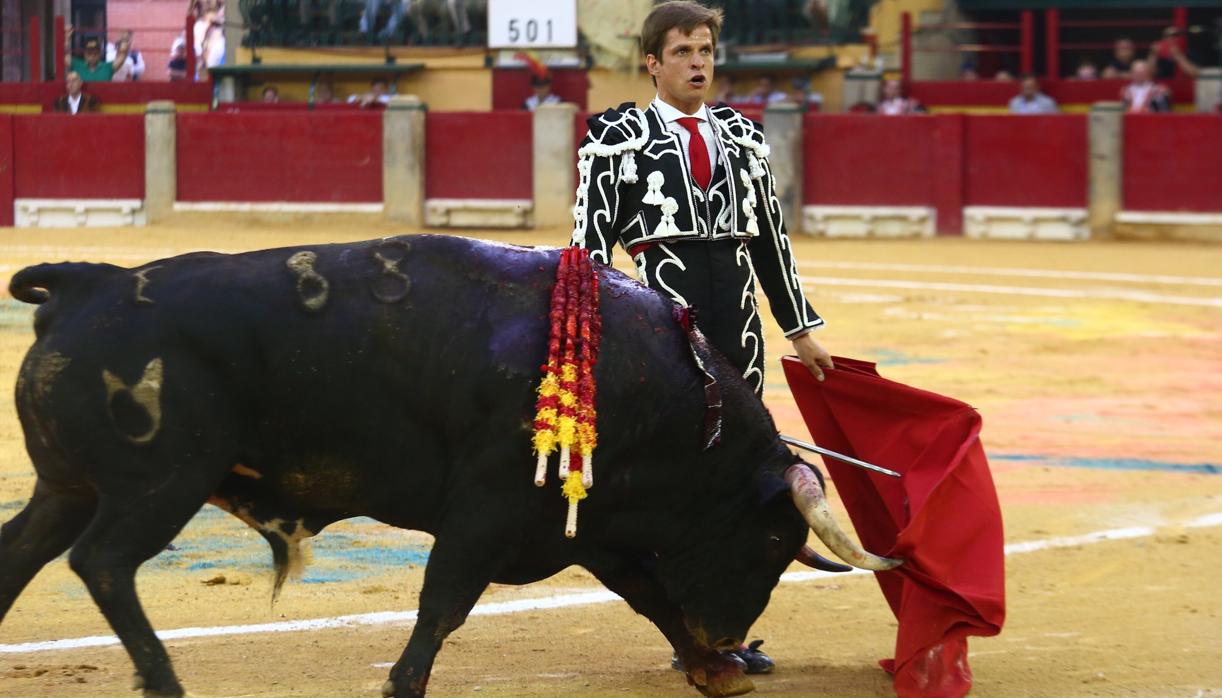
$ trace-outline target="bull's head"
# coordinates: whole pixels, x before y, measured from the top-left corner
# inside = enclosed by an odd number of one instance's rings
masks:
[[[658,575],[672,598],[681,604],[686,622],[701,647],[719,650],[737,648],[765,607],[783,571],[795,560],[822,569],[849,569],[822,558],[804,544],[811,530],[833,553],[854,567],[877,571],[893,569],[902,562],[866,552],[837,525],[829,510],[821,479],[812,467],[783,449],[782,463],[757,471],[748,515],[726,511],[726,526],[714,536],[702,536],[702,543],[673,556],[659,557]]]

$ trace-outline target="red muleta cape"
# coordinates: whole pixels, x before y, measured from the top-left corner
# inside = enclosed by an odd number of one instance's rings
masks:
[[[782,362],[791,391],[812,437],[820,446],[902,472],[902,480],[876,474],[827,458],[823,459],[863,546],[872,552],[905,559],[904,566],[875,576],[899,623],[894,658],[879,663],[894,676],[894,689],[900,698],[960,698],[971,689],[971,673],[967,661],[967,635],[992,636],[1000,632],[1005,617],[1003,528],[997,496],[979,436],[982,418],[966,403],[881,378],[872,363],[838,357],[822,384],[794,357],[785,357]]]

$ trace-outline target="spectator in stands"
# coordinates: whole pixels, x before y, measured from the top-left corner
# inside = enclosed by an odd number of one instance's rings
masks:
[[[115,73],[112,79],[117,82],[130,81],[138,81],[145,72],[145,65],[142,54],[133,48],[129,39],[129,49],[127,59]],[[117,45],[113,42],[107,42],[106,57],[107,62],[114,63],[118,54]]]
[[[749,103],[758,104],[769,104],[788,100],[789,96],[785,92],[775,88],[772,77],[768,75],[764,75],[759,77],[755,88],[747,97],[745,101]]]
[[[522,109],[533,111],[539,106],[547,104],[558,104],[562,101],[560,97],[551,91],[552,79],[550,75],[532,75],[531,80],[531,86],[533,90],[533,94],[525,99],[522,105]]]
[[[96,38],[90,37],[85,41],[83,49],[84,58],[78,58],[71,55],[70,50],[73,31],[70,26],[66,32],[66,63],[72,71],[76,71],[84,82],[102,81],[107,82],[111,81],[114,77],[115,72],[119,70],[127,59],[129,47],[131,32],[127,32],[119,41],[115,61],[108,63],[102,61],[102,43]]]
[[[1147,113],[1170,112],[1169,92],[1165,86],[1153,82],[1149,65],[1146,61],[1136,60],[1131,63],[1131,73],[1132,81],[1124,87],[1121,93],[1121,98],[1128,113]]]
[[[1115,40],[1113,47],[1113,55],[1106,67],[1111,68],[1114,73],[1113,77],[1128,77],[1130,72],[1131,66],[1136,57],[1135,46],[1134,42],[1128,37],[1120,37]]]
[[[918,101],[904,96],[902,86],[899,80],[892,79],[883,81],[880,91],[880,100],[875,110],[877,114],[888,115],[899,115],[921,113],[926,110]]]
[[[1075,79],[1080,80],[1093,80],[1098,79],[1098,72],[1095,64],[1088,59],[1083,59],[1079,64],[1075,72]]]
[[[273,85],[268,85],[262,90],[261,97],[261,101],[266,104],[276,104],[280,102],[280,97],[278,88]]]
[[[374,78],[371,82],[370,90],[365,93],[348,97],[347,102],[350,104],[358,104],[362,108],[379,108],[383,107],[388,103],[390,98],[389,91],[389,84],[385,78]]]
[[[1055,101],[1046,95],[1040,92],[1038,79],[1032,72],[1022,75],[1020,93],[1009,101],[1009,112],[1013,114],[1046,114],[1055,113],[1059,110]]]
[[[1154,68],[1155,78],[1166,79],[1175,77],[1177,68],[1188,77],[1195,78],[1199,72],[1199,67],[1189,57],[1185,52],[1185,30],[1174,27],[1169,27],[1164,32],[1163,38],[1151,46],[1149,62]]]
[[[819,92],[811,89],[811,79],[799,76],[792,79],[790,96],[794,102],[806,105],[809,111],[817,112],[822,110],[823,100],[823,95]]]
[[[385,4],[389,4],[391,11],[385,26],[377,34],[378,38],[386,39],[394,36],[406,13],[410,8],[411,0],[367,0],[359,22],[359,31],[373,36],[375,30],[380,9]]]
[[[328,81],[318,82],[314,89],[314,104],[335,104],[339,102],[335,94],[334,85]]]
[[[226,42],[223,29],[223,14],[213,11],[203,13],[193,28],[196,52],[196,79],[204,79],[207,70],[224,64],[226,49]]]
[[[1007,70],[1001,69],[994,74],[994,81],[1001,82],[1011,82],[1015,80],[1014,75]]]
[[[187,76],[186,49],[186,43],[184,35],[181,32],[171,45],[170,54],[170,59],[167,65],[167,70],[169,81],[177,81],[186,80]]]
[[[93,112],[98,111],[100,104],[99,100],[91,94],[83,91],[83,82],[80,75],[75,71],[68,71],[66,77],[66,94],[58,97],[53,106],[54,111],[76,115],[82,112]]]
[[[974,62],[970,61],[965,61],[961,68],[960,75],[960,79],[966,81],[974,81],[980,79]]]

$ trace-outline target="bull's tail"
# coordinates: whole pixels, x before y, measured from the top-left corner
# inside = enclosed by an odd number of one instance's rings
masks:
[[[13,298],[26,303],[41,304],[49,300],[56,291],[69,286],[81,286],[93,283],[121,268],[106,264],[67,262],[51,264],[47,263],[27,267],[13,275],[9,285],[9,292]]]
[[[276,603],[285,582],[291,577],[295,578],[300,576],[310,556],[309,548],[301,545],[304,538],[282,535],[279,530],[269,530],[262,527],[256,529],[269,544],[273,552],[274,572],[272,596],[272,605]]]

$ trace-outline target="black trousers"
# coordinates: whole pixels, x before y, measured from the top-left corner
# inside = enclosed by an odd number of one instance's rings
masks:
[[[634,250],[633,258],[636,263],[640,280],[648,286],[665,294],[678,303],[695,309],[697,325],[712,345],[728,358],[758,395],[762,395],[764,375],[764,352],[762,328],[756,296],[756,279],[747,243],[739,240],[695,241],[661,243]]]

